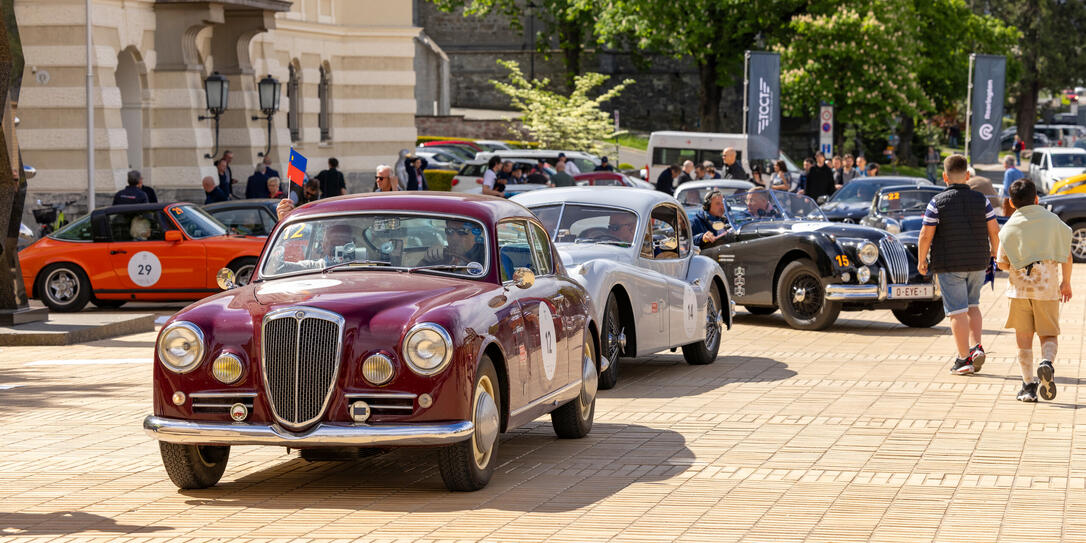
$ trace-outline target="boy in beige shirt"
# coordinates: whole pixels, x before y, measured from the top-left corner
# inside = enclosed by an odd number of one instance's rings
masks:
[[[1000,240],[998,266],[1009,273],[1009,287],[1007,293],[1011,303],[1006,327],[1015,329],[1018,349],[1018,359],[1024,383],[1016,398],[1020,401],[1036,403],[1038,394],[1045,400],[1053,400],[1056,395],[1053,365],[1057,350],[1059,330],[1059,303],[1071,300],[1070,276],[1072,267],[1071,246],[1071,230],[1059,217],[1039,205],[1035,184],[1028,179],[1020,179],[1012,184],[1009,191],[1010,201],[1015,211],[999,233]],[[1039,337],[1042,355],[1034,379],[1032,346],[1034,333]]]

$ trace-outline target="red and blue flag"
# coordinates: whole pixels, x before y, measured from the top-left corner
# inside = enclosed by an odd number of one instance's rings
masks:
[[[290,150],[290,158],[287,171],[287,176],[290,181],[300,189],[304,185],[305,179],[305,171],[307,163],[307,159],[293,149]]]

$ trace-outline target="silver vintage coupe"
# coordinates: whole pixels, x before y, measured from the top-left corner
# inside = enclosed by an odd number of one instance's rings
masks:
[[[677,200],[670,196],[653,190],[613,187],[571,187],[521,193],[511,199],[530,209],[548,229],[569,275],[585,287],[594,301],[595,316],[602,325],[601,335],[602,371],[599,381],[600,388],[612,388],[617,382],[620,357],[644,356],[666,349],[681,347],[687,363],[696,365],[712,363],[717,357],[723,328],[731,326],[733,302],[721,269],[713,260],[696,254],[687,215]]]

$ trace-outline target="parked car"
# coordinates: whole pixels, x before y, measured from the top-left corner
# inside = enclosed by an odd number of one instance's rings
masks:
[[[1049,195],[1078,194],[1086,194],[1086,174],[1080,174],[1071,176],[1061,180],[1054,184],[1052,188],[1049,192]]]
[[[598,377],[599,331],[586,290],[569,277],[541,223],[524,208],[502,199],[461,195],[391,192],[321,200],[295,210],[274,229],[253,283],[218,294],[178,312],[165,323],[158,337],[153,370],[153,414],[144,419],[143,429],[160,441],[161,457],[170,478],[179,488],[204,488],[219,482],[233,445],[269,445],[301,450],[304,458],[318,458],[330,448],[442,447],[437,462],[448,489],[468,491],[485,487],[498,464],[499,434],[549,413],[556,434],[563,438],[581,438],[592,429]],[[229,273],[223,273],[223,287],[231,287]]]
[[[718,190],[725,196],[752,189],[756,186],[749,181],[725,179],[716,179],[685,182],[674,189],[674,196],[686,209],[687,213],[691,216],[702,208],[705,196],[713,190]]]
[[[878,190],[869,208],[867,215],[860,220],[859,224],[888,231],[893,234],[921,230],[923,215],[932,197],[946,189],[936,186],[911,185],[883,187]]]
[[[508,150],[512,148],[506,142],[495,140],[473,140],[474,143],[486,151]]]
[[[1066,178],[1084,173],[1086,173],[1086,150],[1075,147],[1047,147],[1033,150],[1029,165],[1028,176],[1043,193],[1049,193],[1058,182]]]
[[[17,251],[21,251],[27,247],[34,243],[36,234],[33,229],[32,229],[24,223],[20,223],[19,233],[17,243]]]
[[[203,209],[217,220],[227,227],[229,233],[237,235],[260,236],[265,236],[269,235],[277,221],[277,214],[276,207],[280,199],[255,199],[231,200],[204,205]]]
[[[1065,124],[1034,124],[1035,145],[1034,148],[1043,146],[1064,147],[1074,146],[1078,141],[1086,137],[1086,127],[1079,126],[1075,123],[1069,123]],[[1013,137],[1017,132],[1017,126],[1011,126],[1001,132],[1001,143],[1008,138],[1010,139],[1006,141],[1013,141]],[[1048,142],[1046,145],[1036,145],[1036,134],[1042,134]]]
[[[196,300],[217,292],[216,274],[223,267],[231,269],[242,283],[248,283],[266,239],[260,237],[230,236],[225,226],[199,207],[188,203],[113,206],[99,209],[36,242],[18,254],[24,282],[30,289],[30,293],[54,311],[73,312],[81,310],[89,301],[100,307],[111,308],[119,307],[128,301],[183,301]]]
[[[931,186],[932,182],[924,178],[914,177],[876,176],[878,177],[864,177],[855,179],[845,185],[828,198],[820,197],[819,202],[823,213],[829,220],[838,222],[857,223],[867,215],[875,195],[878,190],[885,187],[906,185],[919,186]]]
[[[485,150],[484,147],[468,140],[443,140],[439,141],[432,141],[419,144],[418,147],[422,147],[427,148],[431,147],[440,148],[454,148],[462,150],[472,154],[472,158],[477,154]]]
[[[1072,255],[1075,262],[1086,262],[1086,194],[1062,194],[1042,197],[1039,201],[1040,204],[1059,216],[1062,220],[1072,228]]]
[[[456,171],[460,169],[466,161],[454,155],[439,149],[433,150],[416,150],[415,155],[419,157],[424,158],[427,162],[427,168]]]
[[[697,255],[692,243],[690,222],[676,200],[668,195],[652,190],[611,187],[577,187],[552,189],[522,194],[512,199],[527,207],[539,218],[554,241],[562,262],[596,302],[595,322],[601,322],[601,350],[604,360],[600,380],[600,388],[611,388],[617,383],[620,357],[646,356],[664,349],[681,347],[686,362],[697,365],[712,363],[717,358],[723,328],[731,325],[731,298],[724,275],[713,260]]]
[[[475,152],[469,149],[455,146],[420,146],[415,149],[414,153],[417,154],[421,152],[441,152],[452,156],[463,163],[475,160]]]
[[[451,192],[478,192],[483,182],[483,176],[488,162],[492,156],[497,156],[504,161],[511,161],[516,165],[529,169],[534,167],[541,158],[550,168],[556,163],[559,153],[565,153],[568,160],[574,161],[583,173],[589,173],[601,162],[593,155],[585,153],[570,151],[514,149],[516,150],[498,151],[490,153],[479,153],[476,158],[463,166],[451,182]],[[523,190],[532,190],[527,187]]]
[[[702,249],[701,253],[719,262],[729,280],[735,302],[746,307],[752,314],[771,314],[779,308],[786,323],[795,329],[820,330],[832,326],[841,311],[890,309],[900,322],[910,327],[932,327],[945,317],[939,294],[932,283],[916,271],[915,245],[910,249],[888,232],[858,225],[828,221],[813,200],[805,196],[762,189],[730,196],[725,199],[726,231],[715,245]]]
[[[1033,149],[1045,147],[1049,147],[1051,144],[1047,136],[1039,132],[1035,131],[1033,135],[1033,144],[1024,146],[1028,149]],[[1012,131],[1001,136],[1000,143],[1000,149],[1003,151],[1013,151],[1014,138],[1017,132]]]
[[[593,171],[579,174],[574,176],[576,186],[616,186],[651,189],[655,189],[655,185],[651,184],[632,176],[619,172]]]

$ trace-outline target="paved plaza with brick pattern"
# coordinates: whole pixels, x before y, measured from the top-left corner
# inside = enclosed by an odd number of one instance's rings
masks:
[[[69,347],[7,347],[0,350],[0,420],[4,433],[0,459],[0,540],[319,541],[762,541],[1086,541],[1086,418],[1077,415],[1086,398],[1079,389],[1086,294],[1086,266],[1075,265],[1075,300],[1063,306],[1056,401],[1024,404],[1014,400],[1020,384],[1013,331],[1003,329],[1008,307],[1005,276],[981,295],[988,360],[981,375],[962,377],[948,373],[954,350],[947,320],[932,330],[901,327],[888,311],[846,313],[829,332],[789,330],[778,314],[755,318],[739,308],[734,328],[725,334],[720,358],[710,366],[689,367],[678,352],[623,362],[618,387],[599,393],[593,432],[583,440],[557,440],[546,417],[504,436],[499,447],[499,466],[488,488],[474,493],[449,493],[442,484],[433,450],[402,450],[349,462],[310,462],[276,447],[234,447],[222,482],[210,490],[178,491],[165,474],[155,442],[142,432],[141,421],[151,411],[151,362],[154,332]]]

